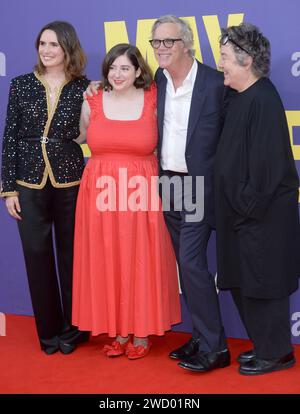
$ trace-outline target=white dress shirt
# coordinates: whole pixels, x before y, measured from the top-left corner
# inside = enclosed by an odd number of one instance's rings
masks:
[[[196,60],[195,60],[189,72],[182,85],[175,91],[171,76],[165,68],[163,72],[167,79],[165,107],[163,130],[163,135],[161,155],[161,165],[163,170],[169,170],[183,173],[187,172],[187,167],[185,159],[185,154],[187,135],[188,122],[192,95],[198,67]]]

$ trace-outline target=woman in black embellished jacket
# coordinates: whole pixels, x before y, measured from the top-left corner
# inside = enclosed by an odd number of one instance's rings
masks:
[[[88,339],[88,333],[79,331],[71,326],[72,290],[73,242],[75,209],[79,183],[84,167],[83,153],[76,139],[81,140],[79,124],[83,93],[89,83],[83,72],[86,60],[75,30],[69,23],[57,21],[44,26],[37,37],[36,44],[39,59],[34,72],[12,79],[10,91],[5,131],[3,140],[1,196],[5,197],[6,206],[9,214],[17,220],[24,253],[32,303],[41,347],[49,355],[59,350],[63,353],[71,353],[77,344]],[[56,250],[54,254],[52,229],[54,225]],[[58,278],[56,272],[55,255],[57,259]]]

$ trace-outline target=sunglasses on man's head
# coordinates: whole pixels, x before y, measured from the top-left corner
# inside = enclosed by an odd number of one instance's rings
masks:
[[[221,44],[224,45],[225,45],[229,42],[230,42],[243,51],[249,55],[251,55],[249,51],[240,45],[239,43],[232,39],[233,38],[229,35],[227,35],[221,40]]]

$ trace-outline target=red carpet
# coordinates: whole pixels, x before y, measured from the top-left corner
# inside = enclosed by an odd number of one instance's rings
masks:
[[[21,316],[7,315],[6,321],[7,325],[6,336],[0,338],[0,394],[7,394],[42,394],[46,393],[57,394],[68,393],[89,394],[93,393],[102,394],[223,394],[300,394],[300,345],[294,347],[299,363],[294,367],[288,370],[256,377],[249,377],[241,376],[237,371],[238,365],[235,359],[240,352],[249,348],[249,342],[244,340],[230,339],[229,344],[233,361],[231,366],[204,374],[192,373],[179,368],[175,361],[170,360],[167,355],[170,350],[179,346],[189,338],[189,334],[169,332],[165,337],[152,337],[153,346],[148,356],[140,360],[130,361],[124,356],[114,359],[106,358],[101,351],[102,347],[108,342],[108,338],[104,335],[94,338],[90,342],[79,347],[77,351],[69,355],[56,354],[48,356],[41,352],[38,345],[33,318]]]

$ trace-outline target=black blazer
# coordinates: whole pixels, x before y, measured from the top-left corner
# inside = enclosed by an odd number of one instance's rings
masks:
[[[214,159],[223,123],[225,107],[225,99],[227,88],[224,87],[224,83],[223,74],[197,61],[198,65],[197,75],[195,81],[192,97],[188,123],[187,138],[185,156],[189,176],[204,176],[205,198],[204,202],[205,214],[204,218],[214,225],[214,185],[213,181]],[[158,143],[158,160],[160,161],[163,136],[163,126],[165,106],[165,100],[167,80],[160,67],[155,74],[158,93],[157,99],[158,131],[159,138]]]
[[[84,159],[80,146],[73,141],[79,134],[79,123],[83,94],[90,81],[83,77],[65,83],[60,93],[55,112],[48,127],[49,109],[47,104],[49,99],[49,92],[37,74],[31,73],[14,78],[11,82],[7,115],[2,148],[2,181],[1,196],[17,195],[17,184],[36,189],[44,188],[48,174],[54,187],[66,187],[79,184],[84,167]],[[51,139],[55,139],[55,143],[51,141],[45,145],[37,141],[28,141],[28,139],[42,137],[45,133],[45,126],[47,136]]]

